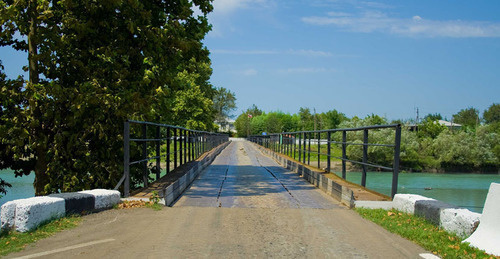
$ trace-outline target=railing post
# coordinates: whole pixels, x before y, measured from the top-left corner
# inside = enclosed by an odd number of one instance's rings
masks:
[[[166,173],[168,174],[170,171],[170,162],[171,154],[170,149],[171,139],[170,128],[168,127],[166,128],[167,132],[167,137],[166,154]]]
[[[310,165],[310,161],[311,149],[311,141],[312,137],[311,134],[313,133],[309,132],[308,137],[308,159],[307,164]]]
[[[125,120],[124,125],[124,173],[125,177],[124,184],[124,197],[129,197],[130,195],[130,143],[130,122]]]
[[[160,148],[161,143],[160,136],[160,127],[158,126],[156,126],[156,158],[156,180],[159,180],[160,178],[161,171],[160,164],[161,163]]]
[[[177,156],[178,158],[177,145],[177,140],[178,134],[177,136],[177,131],[180,131],[180,129],[173,128],[173,137],[174,143],[173,141],[174,147],[174,151],[173,149],[174,157],[174,169],[176,169],[178,165],[178,161]]]
[[[402,126],[398,125],[396,126],[395,139],[394,156],[393,171],[392,188],[391,192],[391,196],[393,199],[397,192],[398,184],[399,167],[400,153],[401,133],[401,127]]]
[[[320,152],[321,154],[320,149],[320,140],[321,134],[319,131],[317,134],[318,139],[317,143],[318,147],[317,151],[318,150],[317,160],[318,158],[317,165],[318,165],[317,168],[320,168],[320,159],[321,157]]]
[[[292,137],[293,145],[292,143],[293,154],[293,158],[295,161],[296,157],[296,134],[293,134]]]
[[[187,163],[188,156],[189,154],[188,155],[187,136],[187,131],[185,130],[183,130],[183,134],[184,150],[184,164]]]
[[[144,187],[148,187],[148,179],[149,175],[147,171],[148,171],[148,169],[147,165],[148,161],[144,161],[143,164],[143,177]],[[147,141],[144,141],[142,145],[142,151],[143,159],[146,159],[147,157]],[[147,126],[148,125],[144,124],[142,126],[142,138],[145,139],[147,138]]]
[[[331,142],[330,144],[331,138],[331,133],[329,130],[327,133],[327,172],[331,172]]]
[[[302,161],[305,165],[306,161],[306,134],[304,131],[303,136],[303,161]]]
[[[342,131],[342,167],[342,177],[345,181],[346,177],[346,161],[347,157],[346,153],[347,143],[346,145],[347,139],[347,131]]]
[[[299,137],[299,141],[298,152],[298,160],[300,163],[302,156],[301,158],[302,148],[302,144],[301,146],[302,142],[301,144],[302,138],[301,139],[302,134],[300,133],[298,133]]]
[[[366,129],[362,131],[364,132],[363,142],[363,163],[368,163],[367,162],[368,152],[368,130]],[[362,174],[361,185],[366,188],[367,166],[364,164],[362,166]]]

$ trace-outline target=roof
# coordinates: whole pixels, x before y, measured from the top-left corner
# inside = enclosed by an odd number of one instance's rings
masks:
[[[438,123],[445,126],[450,127],[460,127],[463,125],[455,123],[442,120],[439,120]]]

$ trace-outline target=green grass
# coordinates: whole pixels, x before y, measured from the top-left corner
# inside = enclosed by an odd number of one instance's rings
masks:
[[[51,236],[60,231],[73,228],[77,226],[81,220],[81,216],[70,216],[51,221],[38,227],[37,229],[29,232],[23,233],[15,231],[5,232],[0,233],[0,256],[4,256],[10,253],[21,251],[23,249],[28,245],[37,241],[38,240]]]
[[[416,216],[400,212],[396,210],[371,209],[357,208],[356,211],[363,217],[374,222],[388,230],[416,243],[425,249],[444,258],[496,258],[480,250],[470,246],[466,243],[462,243],[463,239],[440,228],[430,223],[424,219]]]

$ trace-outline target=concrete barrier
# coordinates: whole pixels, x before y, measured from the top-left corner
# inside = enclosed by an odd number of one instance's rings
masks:
[[[215,148],[194,166],[190,169],[184,175],[168,186],[163,189],[163,201],[166,206],[171,206],[184,191],[194,181],[201,171],[202,171],[213,162],[213,161],[220,152],[230,144],[230,140],[229,142],[224,143]]]
[[[409,194],[396,194],[392,203],[392,207],[403,212],[423,217],[430,222],[441,227],[447,231],[455,234],[463,238],[470,236],[474,231],[479,223],[482,214],[477,213],[433,199],[419,195]]]
[[[476,231],[468,238],[463,242],[468,242],[472,246],[476,247],[485,251],[490,254],[497,256],[500,256],[500,183],[491,183],[484,207],[480,223]]]
[[[2,229],[14,229],[21,232],[25,232],[30,231],[38,227],[42,223],[74,213],[90,212],[111,207],[119,202],[120,193],[118,191],[104,190],[93,190],[76,193],[68,193],[54,194],[47,196],[39,196],[26,199],[22,199],[6,202],[1,208],[1,225]]]
[[[89,194],[94,196],[95,199],[94,210],[102,210],[112,208],[116,203],[117,205],[120,201],[120,192],[115,190],[98,189],[94,189],[92,190],[80,191],[79,193]]]

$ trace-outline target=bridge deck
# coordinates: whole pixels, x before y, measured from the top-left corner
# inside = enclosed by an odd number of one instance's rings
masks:
[[[227,207],[266,208],[337,208],[340,204],[332,198],[302,179],[296,174],[283,168],[271,158],[264,155],[250,143],[245,141],[233,141],[193,183],[191,187],[184,193],[175,206]]]
[[[174,207],[167,207],[160,211],[149,209],[111,210],[85,216],[84,221],[77,228],[59,233],[49,238],[41,240],[23,251],[9,256],[26,256],[41,255],[46,258],[246,258],[284,257],[289,258],[416,258],[426,250],[413,243],[387,231],[373,223],[363,219],[355,212],[341,205],[294,174],[277,165],[272,159],[263,155],[247,142],[235,141],[207,168],[177,202]]]

